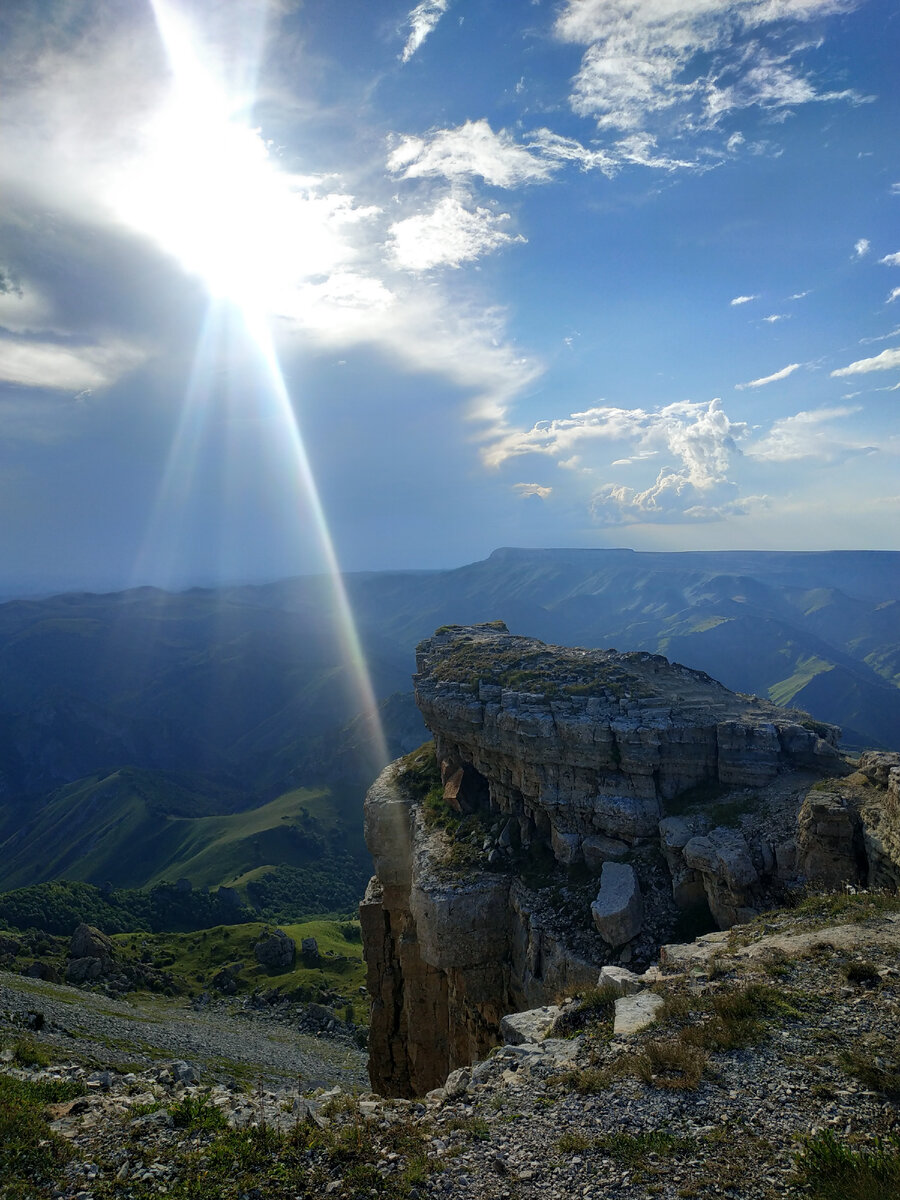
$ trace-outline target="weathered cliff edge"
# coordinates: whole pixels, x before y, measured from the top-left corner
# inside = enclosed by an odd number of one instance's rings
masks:
[[[397,1095],[421,1094],[439,1085],[450,1071],[483,1056],[497,1040],[504,1013],[536,1007],[594,982],[603,962],[649,962],[677,928],[681,911],[720,929],[749,918],[778,899],[787,882],[814,874],[827,882],[896,883],[900,875],[900,823],[897,818],[900,765],[879,759],[867,776],[853,776],[837,749],[839,730],[754,697],[738,696],[705,675],[651,654],[566,649],[511,635],[498,625],[444,628],[417,648],[416,700],[434,739],[441,786],[423,803],[424,756],[410,756],[387,767],[366,796],[366,836],[376,872],[360,910],[373,1006],[369,1072],[376,1091]],[[441,822],[439,809],[457,819]]]

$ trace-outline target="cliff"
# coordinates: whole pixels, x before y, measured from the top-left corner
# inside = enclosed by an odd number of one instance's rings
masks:
[[[850,770],[836,748],[840,730],[756,698],[736,695],[706,675],[650,654],[566,649],[511,635],[500,622],[489,626],[445,627],[417,648],[416,700],[435,743],[385,769],[366,800],[366,838],[376,869],[360,911],[373,1007],[369,1072],[376,1091],[415,1096],[439,1085],[451,1070],[482,1056],[496,1043],[503,1014],[540,1006],[595,982],[603,963],[648,964],[666,940],[749,919],[774,903],[800,874],[825,874],[856,882],[867,877],[870,858],[885,879],[897,860],[896,820],[876,821],[885,806],[865,803],[866,788],[888,796],[887,785],[862,775],[845,787]]]

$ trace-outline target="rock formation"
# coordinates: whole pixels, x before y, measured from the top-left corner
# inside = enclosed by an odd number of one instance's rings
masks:
[[[886,880],[900,858],[900,823],[896,819],[899,770],[881,758],[843,787],[850,770],[837,749],[839,730],[754,697],[737,696],[705,674],[669,662],[660,655],[560,648],[512,635],[499,624],[443,628],[417,648],[416,700],[434,739],[433,751],[408,756],[385,769],[366,797],[366,837],[376,869],[360,911],[373,1005],[369,1069],[375,1089],[386,1094],[421,1095],[496,1044],[501,1019],[506,1013],[543,1006],[596,980],[601,964],[650,962],[689,910],[706,930],[744,921],[772,903],[801,872],[836,882],[857,882],[873,867]],[[894,818],[884,819],[885,797],[892,797]],[[828,792],[809,789],[829,774]]]

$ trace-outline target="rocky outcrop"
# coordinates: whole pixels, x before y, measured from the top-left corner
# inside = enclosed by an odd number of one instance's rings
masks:
[[[860,879],[870,868],[857,854],[874,824],[852,803],[859,836],[832,826],[828,795],[842,813],[842,778],[851,771],[837,749],[839,731],[753,697],[735,695],[707,676],[651,654],[566,649],[511,635],[499,625],[446,628],[418,646],[415,698],[434,737],[433,750],[391,764],[371,788],[366,801],[366,838],[377,871],[360,910],[371,1000],[370,1073],[376,1091],[397,1095],[424,1094],[495,1045],[504,1014],[546,1006],[596,980],[600,966],[647,965],[670,938],[682,909],[693,909],[702,927],[726,928],[769,907],[799,874],[826,871],[850,879],[834,857],[840,847]],[[891,862],[896,823],[879,826],[885,862]],[[892,764],[879,761],[869,767],[878,780],[891,781]],[[809,790],[824,775],[833,776],[828,791]],[[804,822],[796,818],[808,793]]]
[[[291,968],[294,964],[296,953],[296,942],[280,929],[276,929],[274,932],[261,938],[254,946],[254,955],[258,963],[265,969],[269,971],[283,971]]]

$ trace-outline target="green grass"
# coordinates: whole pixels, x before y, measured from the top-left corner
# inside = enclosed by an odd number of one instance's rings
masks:
[[[0,1075],[0,1186],[4,1200],[24,1200],[46,1192],[54,1181],[72,1152],[67,1142],[49,1128],[45,1113],[47,1104],[65,1102],[83,1093],[81,1085],[64,1082],[24,1082],[7,1075]]]
[[[768,697],[777,704],[788,707],[796,695],[813,679],[819,675],[833,670],[835,664],[812,655],[807,657],[799,657],[794,664],[795,668],[792,675],[769,686],[768,691]]]
[[[171,785],[148,772],[128,768],[78,781],[54,793],[34,821],[26,845],[9,856],[4,876],[4,888],[14,888],[42,880],[65,878],[84,881],[108,879],[118,886],[145,887],[186,876],[198,888],[233,884],[261,868],[308,865],[320,858],[340,819],[340,800],[327,789],[293,789],[258,807],[212,815],[176,815],[178,811],[191,812],[190,795],[172,811]],[[34,869],[34,847],[40,845],[42,854],[39,872]]]
[[[253,948],[265,931],[275,927],[259,922],[224,926],[183,934],[123,934],[112,937],[122,960],[138,961],[144,954],[157,966],[173,975],[180,991],[194,996],[205,991],[216,994],[211,979],[227,964],[242,963],[242,968],[233,975],[240,991],[277,988],[287,995],[295,995],[302,1000],[319,999],[322,993],[335,992],[355,1003],[356,1018],[363,1018],[366,1006],[358,1002],[360,987],[364,984],[366,971],[358,931],[358,921],[318,919],[279,926],[296,942],[297,954],[293,968],[280,972],[268,972],[255,960]],[[318,962],[305,962],[300,951],[302,940],[309,937],[316,938],[320,955]]]
[[[193,1132],[220,1129],[227,1127],[226,1118],[222,1110],[212,1103],[208,1093],[201,1093],[195,1096],[187,1095],[168,1109],[173,1118],[175,1126]]]
[[[873,1142],[871,1146],[856,1149],[839,1142],[831,1130],[825,1130],[811,1137],[803,1138],[802,1147],[794,1162],[797,1180],[811,1200],[895,1200],[900,1193],[900,1137]]]

